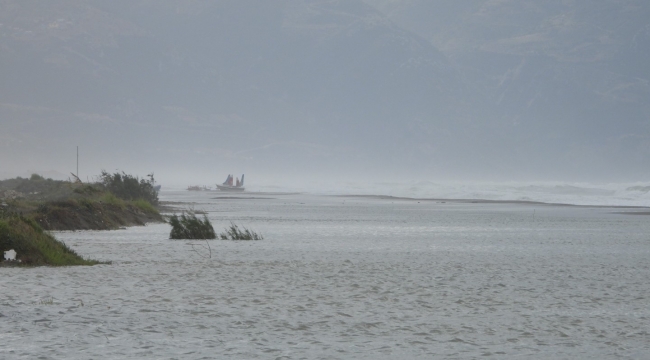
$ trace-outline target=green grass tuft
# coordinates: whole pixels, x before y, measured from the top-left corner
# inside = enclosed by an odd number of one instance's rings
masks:
[[[259,234],[244,227],[241,230],[238,226],[231,222],[231,224],[229,227],[225,228],[225,232],[220,234],[220,238],[223,240],[262,240],[263,236]]]
[[[159,214],[158,210],[149,202],[143,199],[140,199],[132,201],[132,204],[139,209],[146,213],[157,214]]]
[[[122,209],[126,206],[125,201],[117,197],[113,194],[109,192],[107,192],[100,197],[100,201],[105,204],[112,205],[118,207]]]
[[[204,214],[203,219],[197,218],[195,214],[191,213],[187,215],[184,212],[180,217],[175,214],[170,218],[169,222],[172,227],[170,235],[170,239],[216,239],[216,234],[208,218]]]

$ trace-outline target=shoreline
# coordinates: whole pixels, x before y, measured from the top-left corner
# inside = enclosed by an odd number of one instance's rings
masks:
[[[230,196],[210,197],[209,200],[228,200],[232,201],[241,200],[276,200],[279,198],[273,197],[256,197],[261,194],[268,195],[272,194],[277,196],[282,195],[303,195],[334,198],[365,199],[403,201],[433,202],[444,203],[467,204],[521,205],[536,206],[545,206],[566,207],[623,210],[629,209],[633,211],[613,211],[612,214],[629,215],[650,215],[650,206],[630,205],[602,205],[592,204],[588,205],[537,201],[531,200],[501,200],[479,199],[447,198],[423,198],[399,196],[383,195],[353,194],[317,194],[286,192],[287,193],[272,193],[251,192],[247,193],[242,193],[237,196]],[[198,204],[197,202],[167,201],[160,201],[159,206],[162,212],[169,212],[182,205],[194,205]]]

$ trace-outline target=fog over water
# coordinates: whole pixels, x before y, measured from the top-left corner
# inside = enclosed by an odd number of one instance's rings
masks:
[[[351,191],[344,182],[363,184],[358,191],[410,195],[402,189],[421,182],[487,184],[516,182],[516,187],[535,186],[540,182],[562,187],[595,188],[621,192],[630,187],[650,185],[650,4],[641,0],[601,0],[581,2],[517,0],[452,2],[439,0],[254,1],[100,0],[54,2],[3,0],[0,4],[0,178],[44,172],[63,179],[76,170],[76,146],[80,146],[80,178],[89,179],[103,170],[118,169],[143,176],[153,171],[161,184],[173,187],[222,182],[228,173],[246,173],[249,186],[275,186],[320,192]],[[457,190],[415,190],[417,196],[455,196]],[[394,189],[372,185],[383,182],[400,184]],[[495,190],[488,185],[481,194]]]

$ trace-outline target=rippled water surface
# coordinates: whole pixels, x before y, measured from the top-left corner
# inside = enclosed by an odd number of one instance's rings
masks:
[[[280,194],[223,195],[216,192],[168,192],[161,195],[162,200],[181,202],[179,208],[205,210],[218,231],[232,221],[262,233],[266,239],[257,242],[209,241],[187,241],[169,240],[169,225],[159,224],[105,232],[60,232],[55,235],[85,257],[113,261],[110,265],[62,268],[0,268],[0,359],[143,359],[202,359],[435,358],[647,358],[650,348],[650,217],[617,214],[622,209],[509,204],[458,203]]]

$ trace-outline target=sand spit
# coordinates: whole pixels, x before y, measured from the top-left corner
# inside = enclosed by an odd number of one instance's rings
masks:
[[[333,197],[355,198],[386,200],[413,201],[420,201],[446,203],[459,203],[466,204],[470,203],[479,204],[505,204],[528,205],[571,207],[596,208],[607,208],[630,209],[650,209],[650,207],[644,206],[612,205],[581,205],[561,203],[554,203],[534,201],[524,200],[500,200],[478,199],[464,199],[442,198],[421,198],[399,197],[384,195],[329,195]]]

